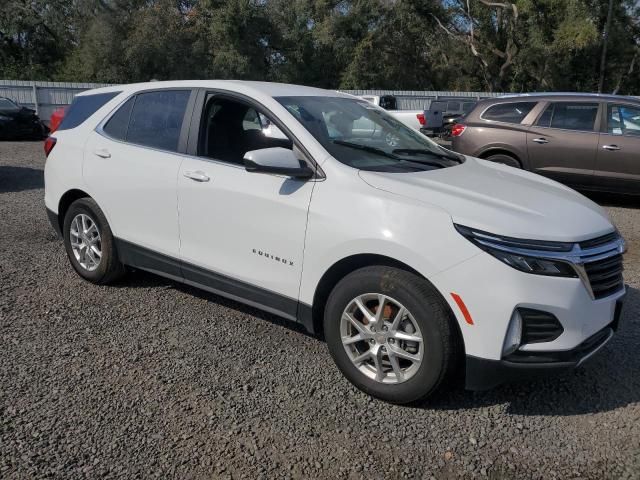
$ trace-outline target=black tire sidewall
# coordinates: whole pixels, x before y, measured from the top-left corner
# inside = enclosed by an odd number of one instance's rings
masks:
[[[509,155],[505,154],[496,154],[494,155],[489,155],[486,159],[493,162],[502,164],[516,168],[522,168],[520,162],[515,158]]]
[[[83,198],[74,202],[68,209],[65,215],[63,226],[63,235],[65,248],[70,261],[73,267],[79,275],[93,283],[99,284],[107,281],[113,270],[113,266],[117,261],[113,237],[107,221],[103,213],[94,201],[88,198]],[[80,265],[72,251],[70,240],[70,226],[72,221],[75,216],[82,213],[87,215],[97,224],[101,239],[102,254],[100,263],[97,269],[90,271],[87,270]]]
[[[359,270],[347,276],[338,284],[330,296],[325,310],[324,327],[325,337],[331,354],[339,368],[349,381],[366,393],[390,402],[403,404],[415,402],[427,396],[438,387],[444,375],[450,349],[446,342],[450,341],[448,332],[443,332],[442,326],[447,324],[448,319],[438,295],[427,281],[408,272],[388,267],[374,267]],[[418,371],[412,378],[399,384],[383,384],[367,377],[359,371],[349,358],[342,344],[340,332],[340,319],[344,310],[353,299],[365,293],[381,293],[393,298],[405,306],[411,313],[418,324],[423,338],[424,348],[423,358]]]

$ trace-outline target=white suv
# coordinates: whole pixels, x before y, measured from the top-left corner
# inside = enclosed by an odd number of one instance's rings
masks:
[[[574,368],[601,348],[615,332],[625,289],[621,271],[624,242],[603,209],[567,187],[525,171],[448,152],[369,102],[336,92],[290,85],[233,81],[180,81],[118,86],[89,91],[77,96],[57,131],[46,141],[45,202],[53,226],[62,234],[71,264],[84,279],[102,284],[116,280],[128,266],[153,272],[263,309],[303,324],[309,331],[324,336],[338,367],[353,384],[371,395],[399,404],[420,400],[434,391],[459,364],[465,368],[467,389],[484,389],[526,373]]]

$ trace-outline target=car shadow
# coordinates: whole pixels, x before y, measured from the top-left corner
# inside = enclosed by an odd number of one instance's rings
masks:
[[[216,304],[269,322],[273,324],[285,327],[298,332],[312,338],[318,339],[318,337],[309,333],[301,324],[295,322],[219,295],[176,281],[154,274],[139,270],[131,271],[121,280],[111,286],[117,288],[170,288],[175,290]]]
[[[640,318],[640,289],[629,288],[618,330],[612,341],[583,365],[570,372],[558,375],[551,374],[547,377],[535,379],[523,378],[521,382],[507,384],[488,391],[476,392],[464,391],[461,378],[456,385],[445,388],[416,408],[445,410],[454,413],[458,410],[467,409],[481,409],[498,405],[505,405],[508,413],[516,415],[568,416],[611,411],[640,401],[640,357],[636,353],[640,335],[638,318]]]
[[[609,193],[599,192],[580,192],[599,205],[605,207],[637,208],[640,208],[640,195],[626,195]]]
[[[459,410],[481,410],[498,405],[506,405],[507,413],[517,415],[570,416],[614,410],[640,401],[640,356],[635,354],[640,338],[639,320],[640,314],[640,289],[629,288],[618,331],[610,343],[600,352],[582,366],[568,373],[552,374],[543,378],[532,379],[523,378],[521,382],[509,383],[487,391],[473,392],[464,390],[462,371],[450,384],[445,386],[423,403],[405,408],[431,409],[449,411],[453,414]],[[317,336],[310,334],[299,324],[215,294],[152,274],[141,271],[135,271],[113,286],[123,288],[171,288],[192,296],[220,305],[295,331],[318,341],[323,341]]]
[[[18,192],[28,190],[44,188],[44,170],[27,167],[7,166],[0,165],[0,193]]]

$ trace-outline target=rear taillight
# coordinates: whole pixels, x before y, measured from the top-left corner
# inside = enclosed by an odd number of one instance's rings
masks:
[[[452,128],[451,132],[451,136],[456,137],[461,136],[466,129],[466,126],[462,124],[455,124]]]
[[[426,123],[425,117],[424,113],[418,113],[416,116],[420,124],[420,125],[424,126]]]
[[[57,141],[55,137],[50,136],[45,139],[44,144],[44,151],[47,158],[56,144]]]
[[[50,118],[50,133],[55,132],[58,128],[64,117],[66,111],[66,107],[60,107],[54,111]]]

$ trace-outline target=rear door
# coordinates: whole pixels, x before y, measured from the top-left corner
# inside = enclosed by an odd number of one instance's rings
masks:
[[[640,193],[640,107],[635,105],[609,104],[607,107],[606,124],[599,136],[599,142],[595,172],[594,188],[610,191],[617,191],[625,193]]]
[[[577,187],[590,187],[593,179],[598,141],[597,125],[599,125],[600,106],[598,102],[557,101],[549,103],[538,118],[534,125],[530,127],[527,133],[527,147],[530,169],[534,172]]]
[[[106,214],[114,234],[122,245],[121,256],[134,265],[153,270],[159,266],[153,261],[168,257],[179,258],[179,235],[177,213],[177,176],[183,158],[181,154],[185,150],[188,125],[184,122],[191,93],[189,89],[166,89],[138,93],[125,101],[91,134],[85,147],[84,178],[96,200]],[[172,272],[177,276],[181,275],[177,261]],[[137,258],[131,259],[127,256],[134,251]]]

